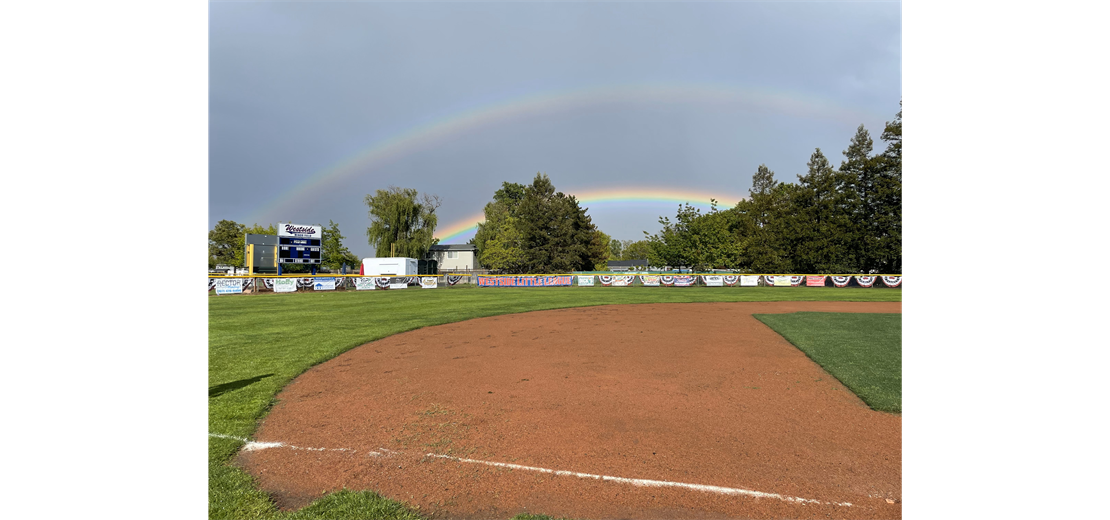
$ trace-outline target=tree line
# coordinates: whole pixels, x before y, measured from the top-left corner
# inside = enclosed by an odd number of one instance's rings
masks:
[[[765,165],[760,165],[753,176],[750,197],[725,210],[718,210],[714,200],[710,211],[704,214],[687,204],[679,208],[674,221],[661,216],[662,231],[647,237],[650,264],[654,266],[685,267],[696,270],[727,269],[753,273],[836,274],[870,273],[899,274],[902,268],[901,235],[902,212],[901,203],[901,114],[899,110],[893,122],[886,123],[881,139],[887,143],[884,152],[873,154],[873,140],[862,124],[850,141],[839,168],[834,168],[818,147],[811,155],[806,173],[798,176],[798,183],[780,183]]]

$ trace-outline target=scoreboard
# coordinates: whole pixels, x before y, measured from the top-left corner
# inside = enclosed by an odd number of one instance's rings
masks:
[[[322,226],[301,225],[286,223],[279,223],[278,228],[277,263],[321,264],[321,258]]]
[[[278,263],[298,263],[317,264],[321,263],[321,240],[315,239],[308,239],[285,237],[279,237],[278,254]]]

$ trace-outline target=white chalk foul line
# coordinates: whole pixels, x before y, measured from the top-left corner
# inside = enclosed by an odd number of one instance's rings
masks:
[[[559,476],[567,476],[633,485],[639,487],[683,488],[726,495],[738,495],[782,500],[788,502],[806,504],[824,504],[850,507],[852,503],[844,502],[825,502],[817,500],[737,488],[656,480],[626,478],[536,467],[514,464],[462,458],[429,453],[425,457],[445,459],[463,463],[481,464],[489,466],[551,474]],[[356,450],[343,448],[307,448],[294,446],[279,442],[257,442],[238,437],[220,434],[209,433],[210,437],[223,438],[237,440],[245,443],[242,451],[254,451],[271,448],[288,448],[296,450],[357,452]],[[392,456],[403,452],[380,448],[376,450],[368,450],[368,456]]]
[[[467,463],[473,463],[506,468],[552,474],[560,476],[569,476],[628,484],[639,487],[666,487],[683,488],[728,495],[742,495],[763,498],[772,498],[797,503],[829,504],[841,506],[852,506],[849,502],[824,502],[812,499],[801,498],[737,488],[644,479],[636,479],[583,473],[504,463],[467,459],[429,453],[427,457],[442,458]]]

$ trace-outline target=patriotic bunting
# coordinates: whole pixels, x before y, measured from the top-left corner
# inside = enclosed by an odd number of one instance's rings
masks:
[[[831,276],[832,282],[836,287],[841,288],[846,287],[849,283],[851,279],[851,276]]]
[[[724,282],[727,286],[735,286],[741,277],[737,275],[726,275],[722,277]]]
[[[902,276],[881,276],[882,280],[885,285],[889,287],[896,287],[900,285],[902,280]]]
[[[862,287],[871,287],[875,282],[877,277],[873,276],[855,276],[856,280],[858,284]]]
[[[457,284],[463,279],[463,275],[446,275],[446,280],[448,285],[452,286]]]

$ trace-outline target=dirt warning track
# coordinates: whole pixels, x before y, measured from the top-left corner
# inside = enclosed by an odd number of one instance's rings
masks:
[[[277,396],[279,401],[237,460],[283,508],[299,508],[327,492],[343,489],[369,489],[410,504],[433,518],[509,518],[523,511],[578,518],[901,518],[901,416],[873,411],[806,356],[753,317],[752,313],[825,312],[901,313],[901,303],[763,302],[629,305],[564,309],[493,317],[416,330],[358,347],[301,375]]]

